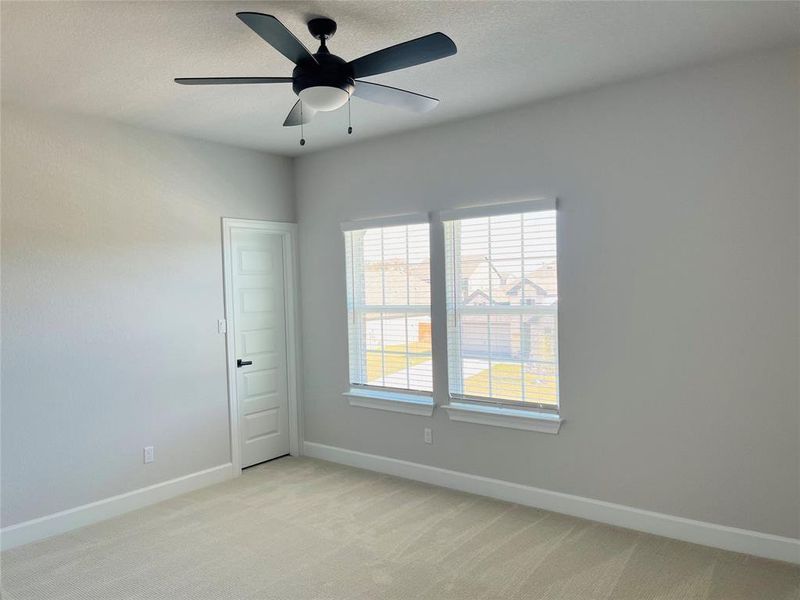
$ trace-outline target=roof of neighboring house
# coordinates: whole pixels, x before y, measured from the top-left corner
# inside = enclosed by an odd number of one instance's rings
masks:
[[[404,258],[396,258],[383,261],[371,261],[364,264],[365,273],[370,273],[365,282],[365,297],[367,303],[406,304],[409,300],[413,303],[429,295],[430,281],[430,271],[428,263],[417,263],[407,264]]]
[[[477,289],[470,294],[465,301],[465,304],[472,304],[476,299],[480,298],[484,299],[488,304],[489,300],[489,297],[487,293],[480,289]]]
[[[470,256],[462,257],[460,263],[460,270],[462,278],[470,278],[480,266],[488,263],[488,257],[481,255],[476,256]]]
[[[548,291],[540,285],[526,277],[527,278],[514,278],[508,281],[505,291],[506,295],[511,296],[515,296],[521,293],[523,285],[532,287],[536,291],[537,295],[548,295]]]
[[[557,293],[557,279],[556,274],[557,266],[555,261],[551,261],[527,273],[524,278],[526,283],[536,288],[540,294],[551,295]],[[469,279],[473,277],[480,267],[491,264],[487,256],[479,255],[462,257],[460,268],[462,278]],[[523,278],[515,274],[506,274],[500,269],[492,265],[494,271],[502,282],[501,289],[510,294],[518,293],[518,289],[521,285]]]
[[[548,296],[553,296],[557,295],[556,264],[553,260],[527,273],[524,278],[516,275],[503,273],[492,264],[494,271],[502,282],[499,286],[493,286],[493,292],[508,297],[516,297],[520,295],[523,284],[527,289],[532,288],[537,297]],[[404,276],[407,272],[411,288],[430,285],[430,269],[428,263],[417,263],[407,264],[404,258],[395,258],[383,261],[370,262],[365,265],[365,270],[371,272],[379,272],[384,271],[388,274],[395,273]],[[469,279],[473,277],[481,266],[490,265],[488,257],[480,255],[463,257],[460,266],[462,279]],[[488,294],[475,289],[467,300],[468,304],[478,292],[488,299]],[[372,284],[376,281],[371,278]]]

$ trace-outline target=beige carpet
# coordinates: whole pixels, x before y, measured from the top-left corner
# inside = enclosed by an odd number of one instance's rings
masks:
[[[309,459],[284,458],[246,471],[242,477],[117,518],[1,554],[2,598],[10,600],[35,599],[239,599],[475,599],[479,598],[577,600],[719,599],[790,600],[800,599],[800,568],[680,542]]]

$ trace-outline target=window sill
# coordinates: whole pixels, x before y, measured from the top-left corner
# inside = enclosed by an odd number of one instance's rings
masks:
[[[356,389],[352,388],[347,392],[342,394],[350,399],[348,403],[352,406],[369,408],[416,415],[432,416],[434,408],[432,395],[416,394],[409,394],[369,389]]]
[[[557,434],[563,421],[559,415],[543,412],[528,410],[470,404],[451,401],[449,405],[441,406],[448,411],[449,420],[531,431]]]

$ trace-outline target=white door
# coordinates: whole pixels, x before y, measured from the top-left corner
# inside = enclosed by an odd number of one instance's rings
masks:
[[[239,411],[239,433],[241,448],[242,468],[288,454],[290,449],[287,362],[286,327],[282,235],[270,232],[232,226],[231,231],[231,271],[234,347],[236,363],[236,387]]]

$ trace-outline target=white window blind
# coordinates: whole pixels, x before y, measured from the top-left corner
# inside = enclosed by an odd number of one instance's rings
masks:
[[[432,392],[429,223],[421,223],[345,231],[346,257],[350,383],[354,386],[365,386],[424,392]]]
[[[471,218],[444,220],[446,252],[449,382],[451,396],[460,400],[550,410],[558,410],[558,316],[556,212],[551,205],[547,210]]]

